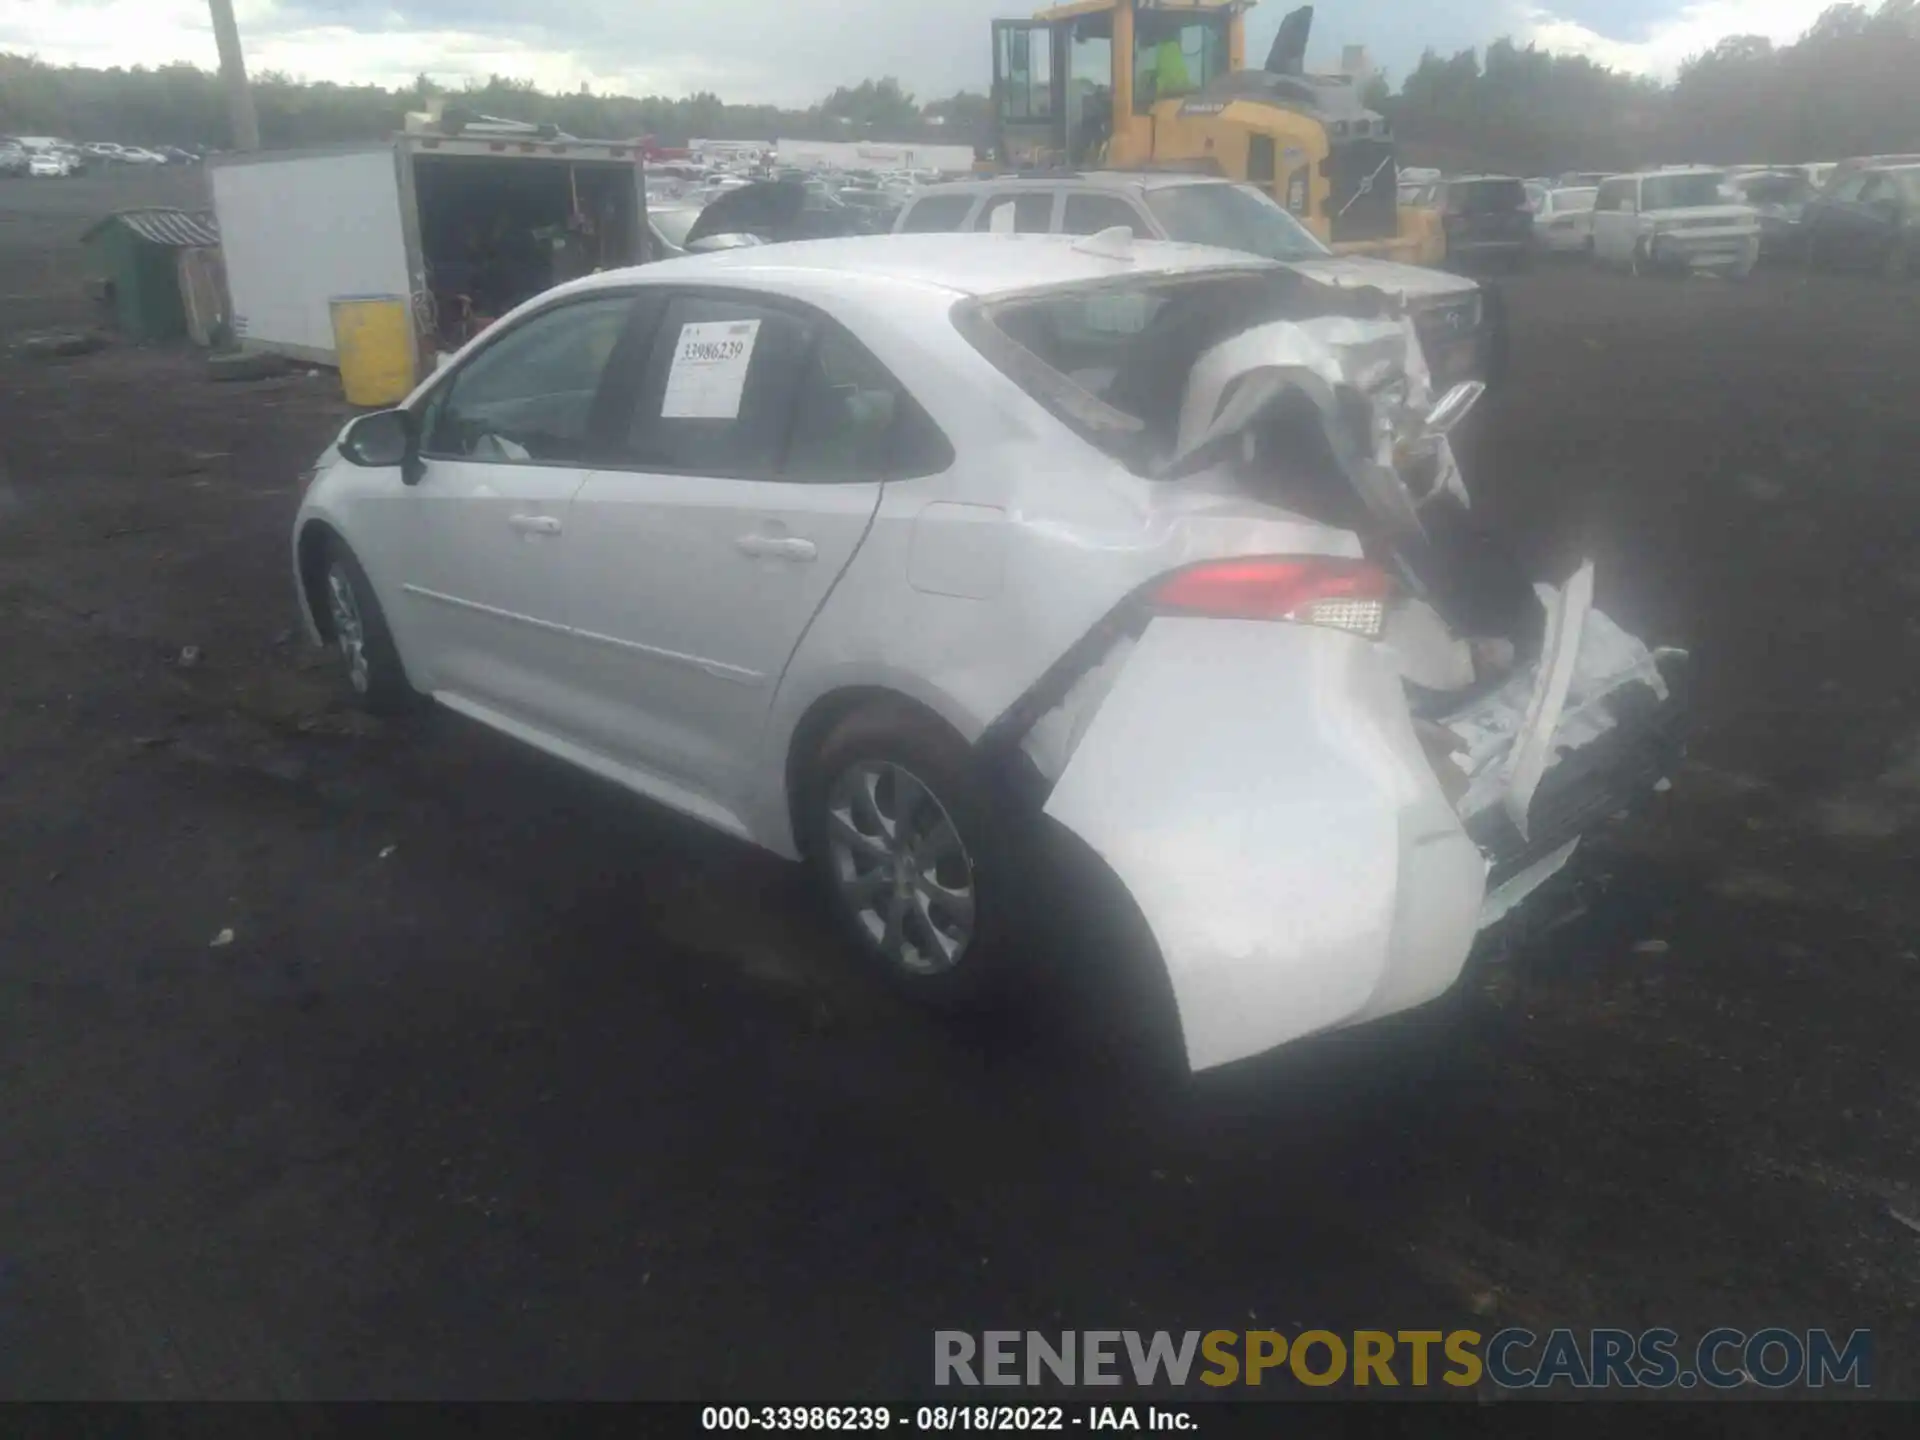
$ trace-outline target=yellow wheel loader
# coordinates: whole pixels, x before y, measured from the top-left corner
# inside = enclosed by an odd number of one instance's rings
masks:
[[[1000,169],[1172,168],[1205,171],[1254,184],[1295,215],[1335,251],[1432,264],[1444,257],[1444,237],[1434,215],[1398,206],[1394,140],[1388,120],[1364,106],[1355,77],[1307,75],[1303,63],[1314,10],[1308,5],[1287,15],[1262,69],[1246,69],[1244,17],[1254,0],[1075,0],[1022,20],[993,21],[994,159]]]

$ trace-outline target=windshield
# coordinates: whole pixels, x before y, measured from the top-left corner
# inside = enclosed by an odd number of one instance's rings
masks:
[[[1330,253],[1311,233],[1265,193],[1249,185],[1221,184],[1176,185],[1147,192],[1146,204],[1172,240],[1236,250],[1274,260],[1287,261],[1322,258]]]
[[[687,236],[700,213],[699,209],[689,208],[649,209],[649,216],[655,227],[668,242],[676,247],[684,248]]]
[[[1910,204],[1920,205],[1920,166],[1886,171],[1884,173],[1888,181],[1894,185]]]
[[[1642,211],[1651,211],[1712,206],[1725,203],[1721,190],[1725,177],[1718,172],[1647,176],[1642,181]]]
[[[1597,193],[1596,189],[1567,189],[1554,191],[1551,197],[1552,209],[1557,212],[1582,212],[1594,210]]]
[[[1759,205],[1788,205],[1805,203],[1811,188],[1805,179],[1796,175],[1763,174],[1744,177],[1736,182],[1737,187],[1748,203]]]
[[[1527,197],[1521,182],[1513,179],[1469,182],[1458,182],[1449,187],[1448,209],[1457,214],[1480,214],[1525,209]]]

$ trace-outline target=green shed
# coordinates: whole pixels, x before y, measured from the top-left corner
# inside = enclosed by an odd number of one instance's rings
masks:
[[[188,333],[187,312],[182,298],[178,259],[181,250],[220,244],[211,214],[151,208],[117,212],[96,224],[82,236],[93,272],[106,282],[118,327],[128,338],[138,341],[168,340]]]

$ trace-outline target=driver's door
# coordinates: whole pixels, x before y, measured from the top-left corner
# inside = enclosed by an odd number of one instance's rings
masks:
[[[1064,163],[1067,149],[1065,93],[1066,47],[1056,44],[1052,26],[1042,21],[998,20],[992,22],[993,48],[993,99],[996,129],[996,158],[1004,165]]]
[[[547,308],[513,324],[466,360],[432,395],[421,419],[421,478],[411,492],[413,540],[401,584],[402,622],[424,686],[455,708],[476,708],[546,729],[564,715],[570,690],[568,628],[562,567],[573,503],[606,426],[603,380],[637,309],[633,292],[595,294]]]

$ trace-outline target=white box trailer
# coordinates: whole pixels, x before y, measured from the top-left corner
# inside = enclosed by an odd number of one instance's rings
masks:
[[[642,263],[648,258],[644,177],[640,147],[622,142],[414,133],[359,145],[217,157],[208,170],[222,241],[235,336],[243,348],[336,365],[330,303],[335,297],[404,296],[411,302],[421,375],[430,370],[448,294],[459,289],[477,248],[510,236],[524,253],[520,299],[572,276],[553,272],[543,280],[533,245],[517,238],[557,228],[575,237],[563,254],[567,265],[585,271]]]

